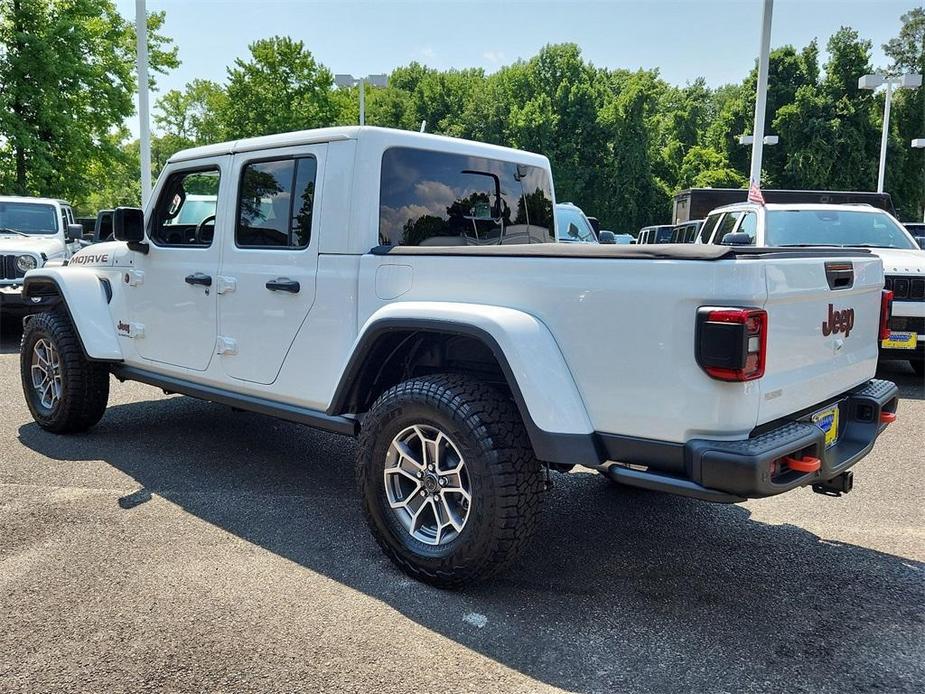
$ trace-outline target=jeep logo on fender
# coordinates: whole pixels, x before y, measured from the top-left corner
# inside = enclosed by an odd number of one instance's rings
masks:
[[[103,264],[108,263],[109,259],[108,253],[103,253],[101,254],[85,254],[73,256],[70,260],[70,264]]]
[[[833,304],[828,304],[828,318],[822,324],[822,331],[824,336],[828,336],[832,334],[844,333],[845,337],[848,337],[854,325],[854,317],[855,313],[853,308],[848,308],[840,311],[834,309]]]

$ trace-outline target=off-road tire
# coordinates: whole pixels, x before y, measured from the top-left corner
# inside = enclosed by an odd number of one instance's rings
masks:
[[[386,390],[376,401],[362,422],[357,465],[357,478],[368,525],[382,550],[401,570],[417,580],[440,587],[453,588],[485,578],[510,566],[527,544],[534,530],[544,491],[544,478],[539,462],[535,459],[522,419],[509,395],[473,378],[460,375],[435,375],[411,379]],[[388,506],[383,471],[389,446],[399,432],[414,424],[436,426],[452,439],[466,462],[473,497],[468,519],[458,536],[443,546],[427,545],[411,536]]]
[[[37,314],[25,321],[20,353],[21,381],[26,402],[34,419],[43,429],[60,434],[82,432],[96,424],[102,417],[107,407],[109,392],[109,372],[105,365],[88,360],[84,354],[73,326],[68,316],[59,310]],[[62,384],[60,399],[50,408],[44,407],[32,384],[31,367],[35,344],[42,339],[48,340],[58,352]]]

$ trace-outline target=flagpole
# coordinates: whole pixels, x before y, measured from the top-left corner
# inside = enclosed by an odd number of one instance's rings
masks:
[[[765,117],[767,93],[771,24],[773,9],[773,0],[764,0],[761,41],[758,70],[758,77],[754,118],[750,181],[760,187],[764,138]]]

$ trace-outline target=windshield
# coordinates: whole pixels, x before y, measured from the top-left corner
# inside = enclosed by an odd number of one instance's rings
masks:
[[[865,246],[874,247],[909,249],[916,248],[906,232],[885,213],[843,209],[827,210],[768,210],[766,221],[766,246],[813,245]]]
[[[54,206],[46,204],[21,202],[0,202],[0,233],[10,230],[27,234],[55,234],[58,230],[57,216]]]

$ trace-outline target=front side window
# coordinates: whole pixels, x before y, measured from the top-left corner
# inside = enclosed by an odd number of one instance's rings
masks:
[[[381,169],[379,240],[381,245],[408,245],[439,246],[521,244],[553,241],[554,229],[551,188],[548,172],[544,168],[472,156],[400,147],[384,151]]]
[[[291,248],[299,249],[307,247],[310,240],[313,204],[317,169],[317,163],[315,157],[302,157],[250,163],[244,166],[242,172],[238,206],[238,218],[235,235],[236,244],[240,247]]]
[[[734,229],[738,220],[742,216],[742,212],[730,212],[725,214],[718,226],[715,234],[713,238],[713,243],[719,245],[723,243],[723,238],[726,234],[731,233]]]
[[[152,217],[150,235],[151,241],[158,246],[210,247],[214,236],[215,219],[220,179],[218,168],[210,168],[176,172],[170,175],[161,192]]]
[[[0,202],[0,234],[55,234],[58,230],[57,214],[54,206],[39,203]]]
[[[743,217],[738,229],[738,232],[748,234],[751,244],[755,244],[756,240],[757,226],[757,215],[753,212],[747,212]]]

